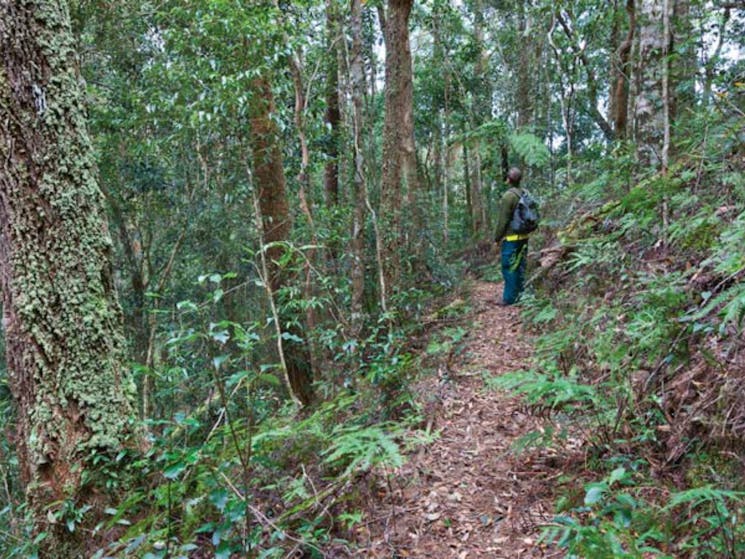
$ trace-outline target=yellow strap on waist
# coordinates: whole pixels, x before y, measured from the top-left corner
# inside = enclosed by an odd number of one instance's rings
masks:
[[[504,237],[504,240],[509,241],[513,241],[524,240],[529,238],[529,234],[511,234],[513,235],[508,235]]]

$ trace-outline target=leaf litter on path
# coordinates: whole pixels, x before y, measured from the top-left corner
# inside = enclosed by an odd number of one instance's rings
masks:
[[[488,389],[484,382],[484,375],[495,376],[526,367],[531,354],[530,344],[520,324],[519,310],[513,307],[501,307],[489,304],[501,286],[492,283],[476,282],[472,294],[473,315],[469,335],[464,338],[465,346],[451,365],[448,375],[432,375],[413,388],[414,397],[428,403],[428,427],[441,434],[436,440],[411,452],[403,466],[390,474],[381,488],[380,499],[368,504],[364,541],[357,542],[364,547],[356,556],[365,558],[504,559],[558,558],[564,554],[539,544],[541,526],[551,521],[556,477],[561,476],[560,463],[549,449],[536,449],[517,454],[512,450],[520,438],[540,429],[540,420],[525,413],[518,400],[508,394]],[[433,393],[438,395],[436,406],[431,405]]]

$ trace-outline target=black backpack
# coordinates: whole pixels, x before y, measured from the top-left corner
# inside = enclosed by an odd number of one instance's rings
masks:
[[[537,228],[540,220],[540,215],[538,203],[530,194],[527,190],[521,189],[519,196],[519,200],[513,212],[512,219],[510,223],[510,227],[513,232],[517,234],[526,234],[532,232]]]

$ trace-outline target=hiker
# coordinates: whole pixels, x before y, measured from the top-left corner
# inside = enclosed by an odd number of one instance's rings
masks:
[[[513,167],[507,173],[508,190],[504,193],[501,199],[498,220],[495,233],[495,243],[501,243],[501,265],[504,282],[504,287],[501,301],[496,301],[496,305],[503,306],[511,305],[517,302],[524,288],[524,279],[527,263],[528,236],[537,226],[538,219],[537,206],[530,196],[520,185],[522,173],[519,168]],[[526,207],[526,198],[528,205],[533,205],[527,212],[532,214],[526,218],[522,212]]]

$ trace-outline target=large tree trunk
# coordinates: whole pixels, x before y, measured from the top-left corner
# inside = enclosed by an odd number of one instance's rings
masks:
[[[671,97],[671,121],[675,121],[688,110],[693,108],[696,102],[695,85],[695,78],[698,73],[698,64],[695,43],[692,38],[694,34],[691,0],[676,0],[673,2],[669,52],[672,53],[670,73],[671,86],[670,91]]]
[[[612,60],[612,82],[610,98],[610,112],[616,140],[624,140],[628,138],[629,81],[631,70],[629,61],[632,49],[636,25],[636,19],[635,0],[626,0],[627,30],[623,40],[616,50]],[[621,19],[620,14],[616,14],[616,23]],[[619,29],[621,29],[620,23],[617,23]]]
[[[441,204],[442,241],[446,247],[449,239],[449,201],[448,197],[449,183],[450,151],[448,145],[450,113],[450,95],[451,81],[450,70],[445,58],[446,46],[441,29],[443,23],[444,5],[435,5],[433,12],[434,25],[432,29],[433,33],[433,58],[436,64],[441,65],[443,70],[443,104],[442,109],[438,111],[435,121],[435,130],[433,139],[434,145],[434,178],[435,196],[440,196]]]
[[[662,163],[662,155],[665,127],[665,113],[663,99],[666,94],[664,90],[663,77],[667,72],[665,66],[669,63],[664,56],[669,43],[665,33],[664,23],[667,4],[666,0],[641,0],[639,15],[639,46],[637,66],[635,74],[636,84],[636,94],[634,115],[635,121],[635,137],[638,147],[638,155],[641,163],[659,167]]]
[[[535,71],[535,65],[533,61],[532,52],[528,45],[523,45],[518,54],[517,67],[516,102],[517,116],[516,127],[519,129],[526,128],[532,124],[533,119],[535,98],[532,94],[533,89],[531,86],[535,80],[532,76]],[[528,25],[528,16],[524,0],[518,4],[518,15],[517,32],[520,40],[527,35]]]
[[[325,165],[324,180],[327,205],[336,206],[339,202],[339,164],[338,159],[341,117],[339,102],[338,56],[340,36],[339,15],[335,0],[326,0],[327,44],[326,87],[325,91],[326,103],[325,122],[328,128],[327,132],[328,140],[325,145],[325,149],[327,160]]]
[[[564,63],[561,50],[554,40],[553,35],[558,22],[555,13],[552,19],[552,23],[547,35],[548,41],[554,52],[554,54],[559,70],[557,77],[561,92],[559,96],[559,100],[566,144],[566,155],[565,159],[566,179],[568,184],[572,184],[573,166],[574,136],[575,122],[574,105],[576,90],[574,80],[574,62]]]
[[[465,190],[465,197],[466,209],[467,223],[469,230],[473,231],[473,216],[474,212],[473,207],[473,193],[471,175],[470,168],[471,170],[469,146],[467,142],[464,142],[462,146],[463,178]]]
[[[386,288],[390,294],[398,287],[400,272],[400,252],[403,235],[401,223],[402,200],[405,191],[410,203],[416,197],[418,188],[414,143],[412,59],[409,42],[408,22],[413,0],[389,0],[387,18],[384,23],[386,50],[386,78],[381,205],[381,220],[385,220],[384,228],[386,235],[384,262]],[[416,203],[409,208],[412,212],[412,224],[416,227],[417,218]]]
[[[476,129],[487,119],[491,118],[491,94],[487,72],[488,62],[488,55],[484,42],[484,8],[482,0],[475,0],[473,8],[474,12],[474,38],[477,51],[474,75],[477,86],[473,94],[472,104],[469,117],[472,130]],[[486,234],[486,213],[482,175],[481,143],[477,137],[472,140],[469,147],[471,156],[471,190],[472,232],[475,238],[479,238]]]
[[[40,551],[42,557],[88,557],[86,550],[93,544],[87,531],[100,518],[108,500],[102,474],[91,474],[90,460],[101,453],[114,456],[133,440],[131,396],[134,389],[123,366],[122,316],[113,285],[110,258],[112,244],[102,208],[103,197],[98,186],[92,147],[89,139],[67,8],[64,3],[39,0],[34,2],[3,2],[0,8],[0,42],[3,58],[0,74],[0,120],[3,124],[0,151],[0,276],[9,381],[18,409],[17,451],[38,533],[45,532]],[[73,532],[67,528],[68,514],[85,506],[93,507]]]
[[[351,297],[351,308],[352,322],[356,334],[362,330],[365,277],[364,229],[366,216],[366,186],[364,170],[365,166],[363,143],[364,111],[364,71],[362,53],[362,7],[361,0],[352,0],[350,23],[352,39],[350,66],[351,95],[353,110],[352,116],[354,169],[353,188],[353,211],[351,241],[352,262],[351,267],[352,292]]]
[[[259,205],[262,223],[262,238],[264,245],[270,245],[266,250],[267,258],[268,285],[271,297],[275,297],[281,288],[289,284],[293,278],[293,272],[278,264],[285,250],[281,243],[290,239],[291,221],[278,130],[272,115],[275,110],[273,95],[270,84],[265,78],[257,77],[252,84],[253,94],[252,112],[250,124],[253,153],[253,170],[255,186],[258,192]],[[288,387],[293,397],[304,405],[312,401],[312,364],[307,342],[303,338],[302,317],[288,317],[280,305],[279,310],[280,344]],[[290,335],[282,337],[282,332]]]
[[[715,34],[718,38],[715,48],[706,58],[703,65],[703,78],[701,100],[703,106],[708,107],[711,103],[715,76],[725,42],[727,24],[730,20],[731,16],[731,6],[723,9],[721,15],[717,17],[717,27]],[[701,33],[700,41],[704,42],[706,34],[712,32],[702,28]]]

